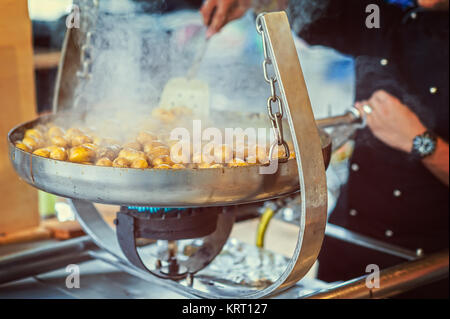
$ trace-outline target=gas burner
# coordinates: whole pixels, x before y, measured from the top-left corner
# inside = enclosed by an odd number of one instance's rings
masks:
[[[175,280],[180,280],[193,275],[211,262],[216,255],[220,252],[228,237],[234,222],[234,209],[218,207],[194,208],[164,208],[141,206],[122,206],[115,221],[117,238],[122,251],[132,264],[159,277]],[[138,252],[136,242],[140,238],[169,241],[169,248],[166,260],[157,259],[155,263],[151,266],[143,262]],[[178,261],[176,257],[176,240],[199,238],[203,238],[203,244],[187,261]]]
[[[207,236],[215,231],[217,224],[218,215],[222,208],[160,208],[152,207],[130,206],[131,207],[122,206],[120,211],[117,214],[117,231],[122,232],[124,223],[120,223],[120,219],[133,219],[134,233],[135,238],[143,238],[159,240],[176,240],[197,238]]]

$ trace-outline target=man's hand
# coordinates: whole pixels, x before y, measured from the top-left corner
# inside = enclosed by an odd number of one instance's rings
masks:
[[[229,22],[233,20],[237,19],[243,16],[245,12],[249,9],[251,4],[251,0],[206,0],[203,4],[200,10],[204,20],[205,25],[209,27],[206,34],[208,38],[217,33],[225,25]]]
[[[355,104],[356,108],[363,114],[365,112],[368,126],[376,137],[389,146],[408,153],[412,150],[413,141],[414,137],[425,132],[426,128],[421,122],[417,115],[410,110],[407,106],[403,104],[395,97],[384,91],[380,90],[374,93],[368,101],[362,101]],[[368,105],[373,110],[369,114],[364,111],[363,105]]]
[[[407,106],[401,103],[398,99],[384,91],[380,90],[375,92],[368,101],[357,102],[355,106],[361,113],[365,112],[367,124],[375,136],[383,142],[388,145],[399,150],[409,153],[412,151],[412,144],[414,137],[425,132],[426,128],[421,122],[417,115],[410,110]],[[425,157],[422,161],[429,171],[448,187],[449,183],[449,145],[442,138],[438,138],[436,150],[432,155]]]

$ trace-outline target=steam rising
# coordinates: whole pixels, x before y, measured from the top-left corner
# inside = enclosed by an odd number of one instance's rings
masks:
[[[161,14],[157,12],[160,7],[160,3],[152,10],[149,3],[137,4],[130,1],[100,1],[99,14],[95,29],[92,71],[92,79],[82,82],[75,88],[76,98],[82,101],[78,107],[79,112],[87,111],[81,123],[70,119],[70,123],[64,123],[66,127],[78,125],[91,128],[117,140],[125,141],[133,137],[139,129],[157,124],[149,119],[153,108],[157,107],[165,84],[173,77],[184,77],[192,64],[201,46],[201,38],[205,32],[199,13],[191,13],[172,19],[167,18],[170,14]],[[248,16],[251,27],[244,36],[225,32],[214,37],[208,45],[208,49],[196,76],[210,85],[212,109],[264,112],[268,90],[262,76],[260,49],[257,45],[249,47],[245,45],[249,38],[255,38],[255,31],[253,27],[253,17]],[[245,49],[241,56],[260,56],[259,60],[253,61],[238,57],[233,43],[238,37],[244,43],[235,43]],[[220,123],[219,127],[236,127],[236,123],[231,116],[229,120],[218,119]],[[189,32],[199,34],[190,37]],[[263,127],[269,123],[265,122]]]

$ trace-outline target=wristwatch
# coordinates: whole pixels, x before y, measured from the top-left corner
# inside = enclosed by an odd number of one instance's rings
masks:
[[[422,159],[433,154],[435,152],[437,143],[437,136],[432,132],[428,130],[424,133],[417,136],[413,139],[413,144],[411,154],[414,157],[418,159]]]

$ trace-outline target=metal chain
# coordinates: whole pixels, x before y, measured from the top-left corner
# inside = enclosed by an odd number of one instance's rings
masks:
[[[260,13],[256,19],[256,30],[261,35],[263,48],[264,60],[262,64],[264,79],[270,86],[271,94],[267,101],[267,109],[269,117],[275,137],[275,141],[271,144],[269,152],[269,159],[272,160],[275,147],[284,146],[285,156],[279,159],[280,162],[285,162],[289,159],[290,155],[289,147],[288,146],[284,139],[282,119],[283,119],[283,103],[281,98],[276,93],[276,87],[277,79],[275,75],[269,76],[267,65],[272,65],[272,61],[270,58],[267,47],[266,38],[262,25],[261,19],[265,13]],[[278,109],[274,114],[273,107],[274,102],[278,104]]]
[[[80,62],[81,66],[79,71],[77,73],[77,77],[84,79],[90,79],[92,75],[93,49],[93,38],[95,34],[95,26],[98,14],[99,0],[80,0],[81,26],[81,30],[85,35],[85,41],[81,47],[80,58]]]
[[[84,34],[85,38],[80,50],[80,69],[76,72],[76,76],[82,81],[77,89],[78,92],[74,100],[73,108],[78,108],[84,104],[83,95],[79,92],[83,92],[87,82],[92,76],[92,66],[94,45],[93,45],[95,33],[95,28],[98,16],[99,0],[78,0],[77,3],[80,7],[80,30],[79,34]]]

